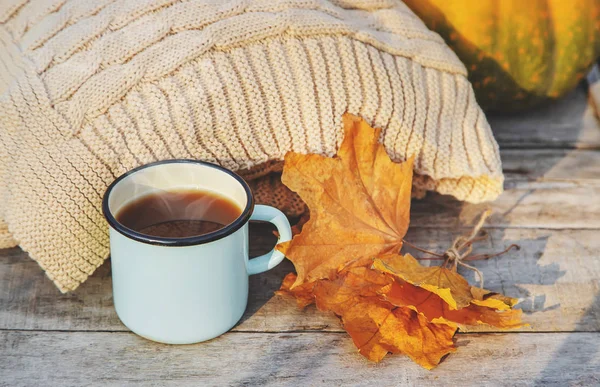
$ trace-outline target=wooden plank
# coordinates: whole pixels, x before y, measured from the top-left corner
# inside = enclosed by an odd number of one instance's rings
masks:
[[[525,311],[525,319],[532,325],[521,330],[526,331],[600,331],[600,240],[598,230],[489,229],[490,239],[480,244],[475,253],[499,251],[514,243],[521,245],[521,250],[511,252],[500,258],[474,263],[484,274],[487,288],[522,300],[519,306]],[[0,263],[0,329],[127,331],[114,312],[111,294],[110,264],[105,264],[80,288],[69,294],[61,294],[33,261],[18,249],[4,250]],[[274,291],[278,289],[285,274],[293,270],[291,263],[286,261],[272,271],[251,277],[248,310],[235,330],[266,332],[316,330],[342,332],[338,319],[328,313],[319,312],[313,306],[300,311],[292,300],[274,296]],[[461,230],[416,228],[409,230],[406,240],[426,249],[443,252]],[[253,253],[257,254],[268,249],[274,242],[264,227],[252,226]],[[472,283],[476,282],[471,272],[463,272]],[[488,327],[479,327],[478,331],[495,331]]]
[[[211,341],[197,345],[174,346],[154,343],[128,333],[85,333],[0,331],[0,370],[3,385],[18,386],[41,385],[45,386],[146,385],[168,385],[185,386],[208,385],[254,386],[343,385],[420,385],[443,386],[453,385],[470,386],[493,385],[528,386],[541,385],[597,385],[600,381],[600,335],[588,333],[506,334],[471,334],[457,336],[459,351],[449,356],[433,371],[424,370],[404,356],[391,355],[378,364],[370,363],[358,354],[351,341],[345,334],[329,333],[229,333]]]
[[[593,108],[587,104],[587,87],[580,86],[572,93],[557,101],[534,110],[518,114],[502,115],[487,115],[496,139],[502,148],[563,148],[600,149],[600,125],[594,114]]]
[[[463,227],[473,224],[485,209],[491,209],[493,213],[487,224],[492,227],[511,228],[591,229],[600,229],[600,186],[595,180],[589,183],[572,181],[562,182],[548,182],[543,180],[536,182],[526,182],[522,184],[515,181],[507,183],[508,188],[495,202],[474,204],[460,202],[452,197],[435,194],[430,194],[423,200],[413,201],[411,211],[411,226],[431,228],[452,228]]]
[[[590,183],[594,180],[600,185],[600,151],[594,150],[543,149],[537,149],[522,150],[508,149],[500,151],[506,182],[509,187],[518,181],[522,187],[524,182],[554,181],[567,182],[565,181]]]
[[[600,200],[593,200],[600,197],[600,151],[594,150],[503,150],[501,154],[506,175],[505,191],[495,202],[477,204],[463,203],[451,197],[431,193],[423,200],[413,201],[410,223],[414,226],[435,228],[444,227],[459,227],[470,224],[487,208],[492,209],[494,215],[488,222],[490,226],[500,227],[549,228],[578,228],[589,229],[600,228]]]

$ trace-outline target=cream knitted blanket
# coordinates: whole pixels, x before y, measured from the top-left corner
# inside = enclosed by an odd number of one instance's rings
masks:
[[[20,244],[63,292],[75,289],[104,261],[108,253],[107,227],[101,213],[101,199],[105,189],[117,176],[143,163],[170,158],[193,158],[215,162],[235,170],[248,170],[259,176],[289,151],[334,155],[341,140],[341,115],[347,111],[363,117],[375,126],[383,128],[381,140],[392,158],[397,161],[416,155],[415,169],[420,186],[471,201],[493,199],[501,192],[503,180],[497,146],[485,117],[476,103],[464,67],[437,34],[430,32],[402,2],[388,0],[259,0],[251,1],[185,0],[4,0],[0,2],[0,220],[0,248]]]

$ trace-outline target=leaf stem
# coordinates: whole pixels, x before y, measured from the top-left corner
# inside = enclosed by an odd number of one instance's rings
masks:
[[[445,256],[419,247],[403,239],[403,244],[405,244],[419,251],[438,257],[438,259],[445,259]],[[426,260],[428,258],[416,258],[419,259],[424,259]]]
[[[464,258],[463,261],[485,260],[491,258],[499,256],[504,254],[511,250],[513,248],[517,249],[515,250],[520,250],[520,246],[516,244],[512,244],[509,246],[504,250],[500,252],[493,254],[481,254],[468,257]]]

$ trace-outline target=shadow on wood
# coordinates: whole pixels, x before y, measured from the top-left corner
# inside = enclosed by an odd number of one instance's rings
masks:
[[[540,373],[536,380],[535,385],[563,384],[564,382],[560,374],[555,373],[557,366],[576,368],[580,370],[582,376],[588,378],[587,385],[600,385],[600,375],[598,375],[598,363],[600,351],[600,336],[592,337],[585,343],[580,343],[580,337],[575,333],[571,333],[566,335],[561,344],[554,352],[553,358]],[[600,291],[596,295],[594,303],[588,308],[575,330],[581,329],[589,318],[597,319],[600,306]],[[571,348],[579,346],[582,350],[575,360],[567,355],[568,348]],[[583,350],[582,346],[585,346],[585,350]]]

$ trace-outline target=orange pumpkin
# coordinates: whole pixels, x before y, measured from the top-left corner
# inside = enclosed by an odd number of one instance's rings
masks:
[[[485,110],[512,111],[531,107],[549,99],[557,98],[573,89],[600,55],[600,0],[405,0],[406,4],[422,19],[429,28],[439,33],[451,47],[467,67],[479,103]]]

